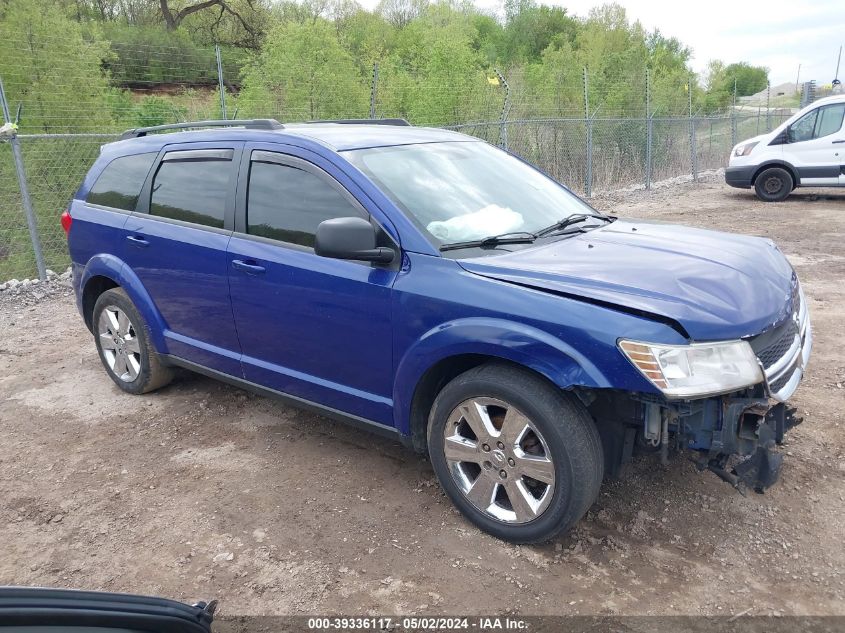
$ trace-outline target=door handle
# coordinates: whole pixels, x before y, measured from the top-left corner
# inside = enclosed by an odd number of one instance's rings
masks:
[[[242,271],[246,273],[255,275],[265,273],[265,267],[258,265],[252,261],[245,261],[236,259],[231,261],[233,268]]]
[[[845,143],[845,139],[839,139],[832,141],[832,144],[840,144]]]
[[[147,240],[140,236],[132,235],[125,237],[130,243],[138,247],[146,247],[150,244]]]

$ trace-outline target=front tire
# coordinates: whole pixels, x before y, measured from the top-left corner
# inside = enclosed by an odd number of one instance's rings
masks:
[[[564,393],[538,376],[520,368],[497,364],[487,364],[468,371],[447,384],[436,398],[429,418],[428,443],[430,459],[440,483],[461,513],[482,530],[512,543],[533,543],[546,541],[571,528],[586,512],[597,497],[603,476],[603,454],[597,429],[584,406],[571,395]]]
[[[113,288],[101,294],[98,298],[93,309],[92,320],[96,345],[101,360],[110,378],[125,392],[138,395],[149,392],[168,384],[172,378],[172,371],[163,364],[150,342],[149,329],[147,324],[123,289]]]
[[[780,167],[772,167],[764,170],[756,177],[754,186],[756,194],[759,199],[768,202],[777,202],[782,201],[787,198],[794,188],[794,181],[791,175],[787,170]]]

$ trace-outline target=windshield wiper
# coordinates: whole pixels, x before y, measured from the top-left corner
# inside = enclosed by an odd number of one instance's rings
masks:
[[[445,251],[467,248],[490,247],[506,244],[532,243],[537,239],[538,235],[530,232],[511,232],[487,237],[481,239],[461,242],[449,243],[440,246],[438,250]]]
[[[540,230],[536,233],[536,237],[541,237],[555,233],[575,224],[579,224],[591,218],[606,221],[612,221],[610,217],[590,214],[574,214],[560,220],[554,224]]]

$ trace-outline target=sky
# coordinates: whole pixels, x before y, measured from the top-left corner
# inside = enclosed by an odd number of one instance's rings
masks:
[[[697,73],[704,73],[710,60],[719,59],[727,63],[742,61],[769,68],[771,85],[796,81],[800,64],[800,81],[815,79],[819,85],[830,83],[835,75],[839,47],[845,43],[845,0],[712,0],[694,3],[681,1],[669,2],[642,0],[616,0],[625,8],[630,21],[638,21],[648,30],[659,29],[665,36],[676,37],[693,51],[692,66]],[[537,0],[543,3],[565,7],[570,15],[585,17],[591,8],[605,3],[601,0]],[[474,0],[477,5],[488,10],[501,10],[501,0]],[[839,79],[845,82],[845,51],[839,73]],[[362,4],[371,9],[378,0],[366,0]]]
[[[669,3],[644,0],[617,0],[625,8],[630,21],[639,20],[647,30],[659,29],[664,35],[675,37],[693,50],[692,67],[698,73],[705,72],[709,60],[720,59],[726,63],[742,61],[769,68],[771,85],[797,81],[799,63],[801,81],[814,79],[820,84],[827,84],[834,78],[839,47],[845,43],[845,0],[712,0],[698,3],[678,2]],[[566,7],[571,15],[586,16],[591,8],[601,3],[594,0],[548,0],[554,4]],[[845,68],[840,68],[839,77],[845,80]]]

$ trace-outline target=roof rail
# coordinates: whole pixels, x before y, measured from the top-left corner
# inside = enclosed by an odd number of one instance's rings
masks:
[[[275,119],[249,119],[245,120],[211,120],[169,124],[131,129],[127,130],[121,134],[121,139],[135,138],[145,136],[149,133],[154,132],[173,130],[181,130],[222,127],[243,127],[249,129],[272,130],[282,129],[284,126]]]
[[[375,125],[398,126],[411,126],[411,124],[406,120],[402,118],[384,118],[380,119],[347,119],[325,120],[313,120],[304,122],[307,124],[315,124],[330,123],[339,124],[362,125]]]

